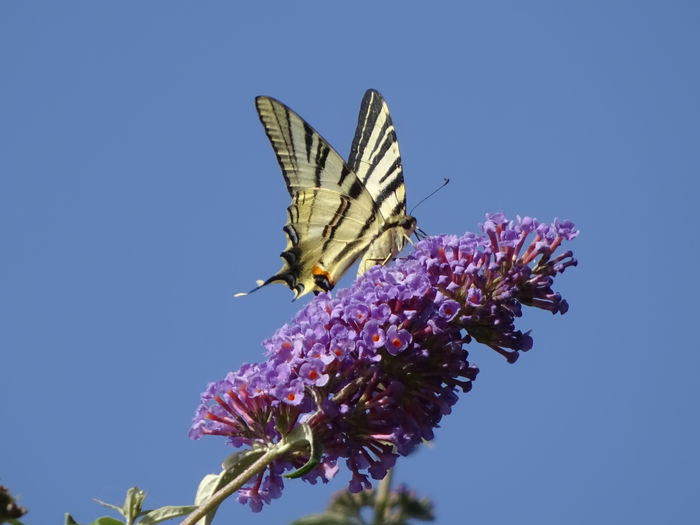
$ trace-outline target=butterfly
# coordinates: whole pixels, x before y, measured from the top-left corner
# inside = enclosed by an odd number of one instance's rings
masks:
[[[407,215],[402,164],[396,135],[386,102],[378,91],[369,89],[365,94],[362,101],[356,130],[347,164],[318,132],[286,105],[273,98],[262,96],[256,97],[256,107],[261,121],[274,150],[292,201],[287,210],[287,222],[283,229],[288,243],[280,256],[285,262],[280,270],[265,281],[259,281],[254,291],[272,282],[283,282],[293,291],[296,299],[312,291],[318,293],[331,290],[351,265],[360,257],[358,276],[375,264],[385,264],[402,250],[416,228],[416,218]]]

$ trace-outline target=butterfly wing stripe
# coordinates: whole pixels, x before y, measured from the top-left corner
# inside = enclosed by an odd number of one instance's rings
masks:
[[[382,205],[390,196],[395,195],[398,190],[403,189],[403,182],[399,177],[395,177],[387,184],[383,187],[378,195],[375,195],[375,205],[385,213],[382,214],[386,217],[390,217],[399,213],[403,213],[405,210],[405,204],[400,200],[394,204],[390,211],[384,209]]]
[[[318,143],[315,162],[315,175],[314,182],[316,187],[321,187],[321,179],[323,171],[325,167],[328,156],[330,152],[330,147],[324,147],[323,143],[320,140]],[[342,171],[341,174],[342,177]]]
[[[313,143],[313,130],[309,124],[304,121],[303,123],[305,135],[305,139],[306,153],[307,162],[311,162],[311,151]],[[287,114],[289,118],[289,114],[287,113]],[[291,123],[291,118],[290,121]]]
[[[389,213],[389,217],[392,217],[403,216],[403,215],[405,211],[405,207],[402,203],[398,202],[397,202],[394,209],[392,209],[390,215]]]
[[[291,117],[290,116],[290,111],[288,107],[284,106],[283,108],[288,131],[288,138],[289,142],[287,150],[289,160],[292,164],[292,166],[297,166],[296,150],[294,142],[294,131]]]
[[[323,236],[327,239],[324,244],[324,248],[328,245],[329,241],[335,237],[335,233],[342,222],[342,218],[344,217],[350,206],[350,202],[348,200],[342,199],[334,213],[333,216],[323,230]]]
[[[380,177],[379,182],[384,183],[386,179],[392,176],[396,176],[401,177],[402,166],[400,157],[394,161],[390,166],[388,171],[384,175]]]
[[[339,180],[338,182],[339,186],[343,186],[345,179],[352,173],[348,167],[344,164],[343,163],[343,167],[341,171],[341,175]],[[357,179],[356,175],[355,178]]]
[[[371,135],[371,131],[374,127],[377,115],[379,114],[379,107],[373,104],[375,97],[373,91],[369,90],[365,94],[362,101],[356,131],[351,149],[348,165],[357,173],[359,169],[359,164],[365,156],[365,152]]]
[[[346,243],[345,245],[336,256],[337,259],[341,259],[351,253],[356,248],[358,244],[363,244],[365,247],[370,244],[374,237],[374,236],[368,240],[364,238],[377,219],[377,215],[372,214],[367,219],[360,230],[356,240]]]
[[[368,164],[367,171],[363,179],[363,181],[371,177],[375,169],[380,163],[389,150],[396,141],[396,137],[391,123],[388,119],[384,123],[381,129],[377,134],[375,141],[369,154],[365,155],[366,148],[362,153],[361,158],[366,156]],[[367,135],[367,143],[372,136],[376,132],[376,128],[370,128],[370,134]]]
[[[366,162],[369,156],[365,155],[368,143],[375,125],[377,117],[381,109],[381,103],[378,103],[377,97],[378,93],[373,90],[367,90],[362,101],[356,130],[352,145],[348,162],[348,166],[357,173],[361,180],[364,182],[365,178],[364,174],[359,175],[362,168],[361,163]]]
[[[357,199],[363,192],[366,192],[366,189],[358,179],[356,179],[351,186],[348,191],[348,196],[353,199]],[[375,211],[377,210],[377,207],[372,199],[372,210]]]
[[[333,217],[323,232],[326,239],[323,246],[324,253],[327,251],[331,243],[336,240],[338,230],[343,224],[345,220],[356,220],[345,214],[350,209],[350,202],[342,200]],[[372,214],[372,218],[377,215]]]

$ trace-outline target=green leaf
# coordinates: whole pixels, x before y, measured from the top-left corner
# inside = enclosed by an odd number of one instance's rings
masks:
[[[359,525],[361,522],[356,519],[344,515],[339,513],[329,512],[316,514],[303,517],[291,523],[291,525]]]
[[[227,476],[226,470],[219,474],[208,474],[201,480],[195,497],[195,504],[198,506],[207,500],[229,480],[233,478]],[[198,525],[210,525],[218,509],[218,505],[202,519],[198,523]]]
[[[135,523],[136,519],[145,512],[142,512],[142,507],[145,496],[145,492],[137,487],[130,487],[127,491],[123,506],[120,507],[112,504],[110,504],[98,499],[93,500],[106,507],[114,510],[124,516],[127,525]]]
[[[139,521],[139,525],[151,525],[170,519],[182,516],[190,513],[197,508],[197,505],[190,505],[188,506],[166,506],[147,512]]]
[[[106,507],[114,510],[118,512],[122,515],[125,516],[125,512],[123,507],[110,504],[96,498],[93,498],[94,501]]]
[[[251,449],[236,452],[228,456],[224,461],[222,465],[223,470],[232,474],[233,477],[237,476],[241,473],[263,455],[268,450],[265,448],[256,447]]]
[[[200,505],[241,473],[266,453],[268,449],[261,447],[258,447],[247,450],[239,451],[228,456],[224,461],[222,465],[223,471],[218,474],[208,474],[200,481],[195,498],[195,505]],[[218,505],[206,515],[204,519],[199,521],[199,525],[210,525],[218,508]]]
[[[104,516],[97,519],[89,524],[87,525],[124,525],[124,522],[109,516]]]
[[[198,505],[212,496],[219,486],[220,480],[223,473],[218,474],[208,474],[200,481],[195,498],[195,504]]]
[[[125,516],[127,523],[134,523],[138,517],[142,514],[142,507],[145,496],[145,492],[137,487],[132,487],[127,490],[127,494],[125,498],[124,506]]]
[[[401,514],[406,519],[414,519],[424,521],[435,521],[432,502],[427,498],[420,498],[412,492],[398,491],[391,495],[391,506],[395,509],[399,509]]]
[[[285,474],[286,478],[294,479],[302,476],[309,472],[319,464],[322,453],[322,449],[318,445],[316,441],[315,436],[311,428],[308,424],[302,424],[285,438],[285,442],[293,448],[297,448],[301,443],[307,443],[309,448],[309,460],[301,467],[295,471],[289,474]]]
[[[235,477],[232,472],[233,471],[225,470],[218,474],[208,474],[201,480],[195,498],[196,507],[200,505],[207,500],[217,491],[224,486]],[[203,519],[199,521],[197,525],[210,525],[218,509],[216,505]],[[225,466],[231,457],[231,456],[224,461]],[[237,452],[234,456],[238,454]]]

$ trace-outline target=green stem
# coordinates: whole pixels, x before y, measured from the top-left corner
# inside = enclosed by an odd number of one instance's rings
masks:
[[[373,525],[381,525],[385,524],[387,508],[389,501],[393,469],[390,469],[380,483],[376,493],[374,509],[375,508]]]
[[[181,523],[181,525],[194,525],[201,519],[205,517],[208,513],[217,508],[221,502],[243,486],[249,480],[262,471],[273,461],[282,455],[288,452],[290,445],[280,443],[278,447],[272,447],[240,474],[206,500],[184,520]]]

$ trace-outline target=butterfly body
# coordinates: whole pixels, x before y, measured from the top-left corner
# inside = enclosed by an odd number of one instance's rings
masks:
[[[280,256],[285,261],[281,270],[259,285],[256,289],[274,282],[284,282],[294,293],[296,299],[310,292],[329,291],[353,263],[360,258],[359,275],[375,264],[384,264],[401,251],[416,227],[415,219],[407,215],[401,161],[396,137],[386,103],[378,91],[368,90],[364,96],[348,163],[315,130],[292,110],[277,100],[267,97],[256,97],[256,105],[259,116],[279,162],[291,199],[287,212],[287,223],[283,229],[287,237],[287,244]]]

